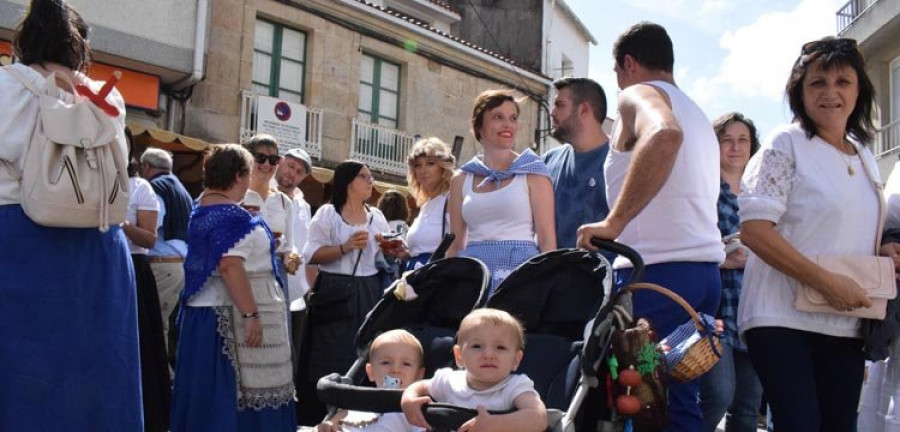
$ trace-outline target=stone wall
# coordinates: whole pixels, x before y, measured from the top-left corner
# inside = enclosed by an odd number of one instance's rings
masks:
[[[487,89],[509,87],[500,83],[519,83],[531,92],[547,95],[547,83],[517,75],[511,66],[485,60],[478,55],[446,60],[460,53],[441,54],[439,50],[449,50],[425,39],[400,23],[379,16],[377,10],[365,16],[356,11],[344,11],[359,27],[346,26],[291,5],[269,0],[216,0],[212,5],[206,77],[195,89],[187,107],[185,134],[214,142],[234,142],[238,138],[241,92],[251,88],[254,27],[257,16],[307,33],[306,75],[304,105],[324,110],[323,131],[323,162],[316,165],[331,165],[348,157],[350,149],[351,121],[357,113],[361,55],[366,52],[401,64],[400,129],[409,133],[438,137],[451,144],[456,135],[465,137],[461,159],[466,160],[481,150],[469,128],[472,103],[478,93]],[[521,103],[518,148],[531,146],[537,124],[538,104],[531,98]],[[386,34],[395,39],[416,41],[416,46],[429,50],[405,49],[399,44],[383,40],[377,34]],[[337,2],[310,0],[303,3],[338,8]],[[343,12],[335,8],[334,15]]]

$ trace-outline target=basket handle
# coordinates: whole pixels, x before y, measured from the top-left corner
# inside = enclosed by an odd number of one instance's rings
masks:
[[[706,327],[694,308],[680,296],[674,292],[657,284],[642,282],[628,284],[619,292],[632,292],[638,290],[648,290],[657,292],[670,298],[683,308],[690,316],[696,327],[701,334],[704,334],[708,332]]]

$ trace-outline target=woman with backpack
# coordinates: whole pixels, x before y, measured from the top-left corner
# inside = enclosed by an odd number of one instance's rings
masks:
[[[52,227],[37,224],[25,213],[24,204],[32,205],[33,195],[23,193],[20,179],[34,175],[25,168],[29,148],[35,145],[34,137],[48,127],[37,92],[47,101],[55,86],[60,89],[58,97],[70,104],[76,101],[74,84],[84,84],[96,93],[103,83],[92,81],[83,74],[91,60],[87,23],[67,2],[58,0],[32,0],[15,34],[13,48],[19,62],[0,70],[0,273],[0,317],[0,339],[0,430],[101,430],[132,431],[143,430],[135,283],[129,248],[123,229],[114,223],[107,229]],[[111,150],[124,168],[126,151],[124,132],[125,103],[114,88],[105,101],[119,112],[113,118],[101,113],[97,122],[112,131],[100,152]],[[60,168],[61,183],[71,180],[71,164]],[[117,192],[127,206],[127,177]],[[93,191],[75,189],[71,194],[83,197]],[[56,212],[65,221],[69,214]]]

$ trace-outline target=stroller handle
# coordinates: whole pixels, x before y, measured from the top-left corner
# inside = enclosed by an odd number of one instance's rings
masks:
[[[477,416],[478,412],[474,409],[467,408],[445,403],[430,403],[422,406],[422,411],[427,423],[433,427],[432,432],[448,432],[457,430],[464,423]],[[493,415],[510,413],[515,412],[515,408],[510,410],[500,411],[489,410],[488,412]]]
[[[449,248],[455,239],[455,234],[448,232],[444,236],[435,251],[432,255],[428,261],[428,263],[433,262],[437,260],[445,258],[446,253]]]
[[[631,297],[628,290],[622,290],[612,295],[605,305],[597,312],[592,321],[590,336],[586,340],[582,350],[582,361],[581,368],[583,376],[588,378],[592,386],[600,385],[597,380],[599,369],[603,367],[602,362],[606,355],[612,330],[616,328],[614,323],[613,312],[617,305],[624,303],[626,311],[631,311]],[[640,255],[630,247],[614,241],[591,238],[592,244],[598,248],[616,253],[628,259],[633,265],[633,271],[624,286],[628,286],[643,279],[644,269],[644,262]]]
[[[624,257],[630,261],[633,266],[633,270],[628,280],[626,281],[625,286],[643,280],[644,268],[644,263],[639,253],[627,245],[610,240],[606,240],[592,237],[591,242],[595,247],[615,253]]]

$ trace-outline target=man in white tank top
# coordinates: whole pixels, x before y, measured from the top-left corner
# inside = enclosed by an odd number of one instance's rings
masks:
[[[677,292],[698,311],[713,315],[718,306],[721,287],[718,265],[724,258],[724,251],[717,225],[716,205],[719,186],[719,148],[712,126],[700,108],[676,86],[672,75],[674,58],[671,40],[663,27],[642,21],[619,36],[614,46],[615,70],[621,91],[618,101],[619,115],[613,126],[610,150],[605,163],[605,175],[610,212],[604,220],[581,226],[578,232],[579,245],[591,249],[590,238],[614,239],[633,248],[640,253],[646,264],[645,281],[659,284]],[[690,318],[682,308],[667,298],[655,293],[640,291],[634,295],[634,316],[648,318],[662,338]],[[688,383],[670,383],[669,394],[670,431],[702,431],[702,416],[697,401],[699,390],[696,380]],[[620,257],[615,263],[617,284],[621,286],[631,273],[630,263]]]

